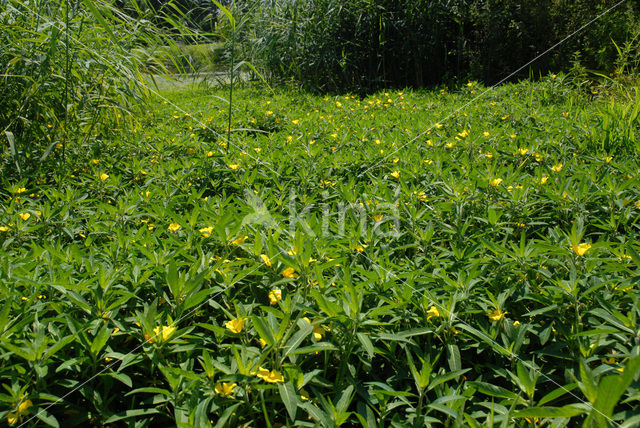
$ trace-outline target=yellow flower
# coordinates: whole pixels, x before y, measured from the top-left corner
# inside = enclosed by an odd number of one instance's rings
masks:
[[[399,178],[400,172],[401,171],[393,171],[390,175],[395,178]]]
[[[260,338],[259,337],[259,341],[261,348],[264,348],[267,344],[267,343],[264,339]]]
[[[290,267],[288,268],[287,268],[282,271],[282,275],[287,278],[295,278],[298,276],[294,268]]]
[[[206,153],[207,157],[211,157],[215,154],[214,153],[213,151],[209,151]]]
[[[502,319],[504,317],[505,313],[501,311],[502,310],[498,308],[488,313],[488,317],[493,321],[498,321]]]
[[[437,123],[433,126],[437,129],[439,129],[443,127],[443,125],[439,123]]]
[[[174,232],[178,231],[181,227],[180,225],[175,223],[171,223],[168,227],[168,230]]]
[[[9,230],[9,227],[7,226],[0,226],[0,231],[5,232]]]
[[[319,325],[314,325],[313,328],[313,334],[316,341],[320,341],[322,340],[325,333],[326,332],[324,328]]]
[[[10,425],[15,425],[19,420],[21,416],[26,416],[29,412],[29,408],[33,406],[32,400],[25,400],[19,404],[17,412],[10,412],[7,416],[7,420]]]
[[[264,263],[267,267],[271,267],[272,265],[272,263],[269,257],[265,254],[261,254],[260,257],[263,261]]]
[[[282,300],[282,293],[280,289],[274,288],[276,289],[271,290],[268,296],[270,300],[270,304],[275,306],[278,302]]]
[[[109,175],[105,173],[101,173],[100,178],[103,181],[109,178]]]
[[[235,171],[236,170],[240,167],[239,166],[238,164],[228,164],[229,168]]]
[[[614,156],[610,156],[606,157],[603,159],[606,163],[610,163],[612,161],[613,157]]]
[[[360,252],[364,252],[364,247],[360,244],[356,244],[354,248],[357,252],[362,253]]]
[[[381,214],[376,214],[378,215],[374,215],[373,218],[375,222],[379,222],[383,219],[383,215]]]
[[[515,134],[510,134],[509,136],[510,138],[514,139],[518,136]]]
[[[214,386],[214,391],[218,394],[226,397],[232,395],[237,384],[235,383],[219,382]]]
[[[248,236],[243,236],[239,237],[233,241],[232,242],[233,245],[238,245],[243,243],[247,238],[248,240]]]
[[[487,152],[485,155],[485,157],[489,159],[493,158],[493,153],[491,152]]]
[[[548,180],[549,177],[547,176],[543,176],[540,181],[540,184],[545,184]]]
[[[527,148],[521,148],[518,150],[518,154],[521,155],[526,155],[528,153],[529,149]]]
[[[20,194],[26,192],[26,188],[22,187],[20,188],[18,188],[15,192],[15,193]]]
[[[639,209],[640,209],[640,200],[636,202],[635,207]]]
[[[496,178],[492,180],[491,180],[490,184],[495,187],[499,186],[502,182],[503,180],[500,178]]]
[[[244,325],[246,321],[246,318],[239,317],[232,320],[226,322],[225,327],[233,333],[240,333],[243,329]]]
[[[20,213],[19,215],[22,219],[23,220],[25,221],[29,219],[31,215],[30,213]]]
[[[433,164],[433,160],[427,159],[426,159],[423,161],[429,165]]]
[[[340,101],[336,101],[336,107],[338,107],[338,108],[342,107],[342,103]]]
[[[434,317],[440,317],[440,314],[438,310],[435,306],[431,306],[427,312],[427,320]]]
[[[485,137],[489,137],[490,135],[490,133],[486,131],[484,131],[483,134]]]
[[[580,256],[583,256],[592,246],[591,244],[587,243],[582,243],[578,245],[573,244],[575,245],[572,246],[573,251]]]
[[[309,393],[303,388],[301,388],[300,391],[300,396],[303,401],[308,401],[309,399]]]
[[[293,120],[292,119],[292,123],[295,125],[297,125],[299,122],[299,120],[297,119]]]
[[[467,130],[464,130],[460,133],[458,133],[458,136],[463,139],[467,137],[468,137],[469,134]]]
[[[213,230],[213,226],[208,226],[210,227],[207,227],[199,229],[199,232],[206,238],[211,236]]]
[[[394,164],[395,163],[398,163],[400,159],[397,157],[392,160]]]
[[[155,340],[160,339],[164,341],[168,340],[173,334],[175,332],[176,328],[172,326],[161,326],[154,328],[153,333],[154,331],[154,335],[149,342],[153,342]]]
[[[517,326],[516,327],[520,325],[520,322],[516,320],[516,321],[513,322],[513,326]]]
[[[555,172],[560,172],[563,167],[563,166],[562,162],[551,167],[551,169]]]
[[[284,379],[283,375],[279,372],[275,370],[269,371],[260,367],[257,376],[267,382],[272,383],[283,383]]]

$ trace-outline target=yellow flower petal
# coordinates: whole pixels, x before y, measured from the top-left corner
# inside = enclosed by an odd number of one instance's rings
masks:
[[[296,273],[294,268],[290,267],[288,268],[287,268],[282,271],[282,275],[287,278],[294,278],[298,277],[298,274]]]
[[[160,339],[164,341],[168,340],[173,334],[176,330],[176,328],[172,326],[161,326],[154,328],[153,333],[154,331],[154,339]],[[152,339],[151,342],[153,341]]]
[[[435,306],[431,306],[427,312],[427,320],[434,317],[440,317],[440,314],[438,310]]]
[[[583,256],[592,246],[591,244],[587,243],[580,243],[582,244],[574,245],[572,247],[573,251],[580,256]]]
[[[239,318],[234,319],[226,322],[225,327],[233,333],[237,334],[241,332],[243,329],[244,325],[246,321],[246,318],[239,317]]]
[[[274,288],[276,289],[271,290],[268,296],[270,300],[270,304],[275,306],[278,302],[282,300],[282,293],[280,289]]]
[[[237,385],[236,383],[219,382],[214,386],[214,391],[218,394],[226,397],[232,395]]]
[[[265,254],[261,254],[260,257],[263,261],[266,266],[271,267],[272,265],[272,263],[269,257]]]
[[[491,310],[488,314],[488,317],[493,321],[498,321],[502,319],[504,317],[505,313],[500,310],[502,309],[496,309],[492,311]]]
[[[208,227],[207,227],[199,229],[199,232],[206,238],[211,236],[213,229],[213,228],[214,227],[210,226]]]

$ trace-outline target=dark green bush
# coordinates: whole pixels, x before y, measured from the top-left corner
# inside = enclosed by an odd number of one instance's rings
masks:
[[[326,0],[309,1],[290,0],[277,2],[265,2],[255,18],[255,37],[251,42],[259,51],[264,65],[273,76],[297,80],[308,87],[323,90],[369,90],[382,87],[418,87],[445,82],[453,79],[478,79],[491,83],[503,79],[591,21],[616,3],[610,0],[604,2],[535,0],[435,0],[352,0],[348,1]],[[620,45],[634,36],[640,22],[640,6],[628,2],[614,9],[516,74],[515,78],[569,69],[577,57],[586,68],[607,70],[615,66],[616,44]]]
[[[144,47],[166,42],[147,21],[134,19],[119,10],[109,0],[55,1],[35,1],[1,0],[0,5],[0,96],[0,138],[3,142],[0,166],[5,174],[19,174],[26,169],[38,168],[44,159],[53,159],[52,153],[60,153],[69,142],[83,140],[127,123],[126,117],[145,97],[149,80],[144,76],[150,64]]]

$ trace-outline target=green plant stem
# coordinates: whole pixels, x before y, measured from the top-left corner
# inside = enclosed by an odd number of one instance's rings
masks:
[[[66,143],[68,132],[67,126],[68,120],[68,85],[70,70],[69,40],[69,0],[65,0],[65,54],[66,60],[65,69],[65,73],[64,106],[63,104],[64,112],[64,126],[63,130],[62,153],[62,160],[65,161],[66,151]]]
[[[236,30],[234,25],[232,32],[231,54],[230,75],[230,82],[229,103],[228,120],[227,141],[227,145],[226,150],[228,154],[230,147],[230,141],[231,129],[232,115],[233,95],[234,73],[234,63]]]

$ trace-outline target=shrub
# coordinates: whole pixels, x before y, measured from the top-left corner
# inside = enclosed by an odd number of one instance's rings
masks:
[[[20,174],[26,169],[36,168],[55,151],[63,152],[68,141],[99,135],[111,129],[114,123],[126,124],[125,118],[146,96],[148,80],[143,74],[150,65],[142,47],[157,44],[163,39],[146,20],[135,20],[117,9],[108,0],[86,0],[75,2],[56,0],[45,2],[6,0],[0,3],[0,66],[2,70],[2,84],[0,88],[0,129],[5,142],[2,163],[7,172]]]
[[[418,87],[466,78],[480,79],[491,83],[501,80],[566,37],[588,26],[516,74],[515,78],[544,74],[551,70],[565,70],[571,67],[576,57],[588,68],[607,70],[614,67],[618,47],[632,39],[640,21],[640,6],[628,4],[615,8],[591,24],[588,23],[615,5],[615,1],[595,2],[581,1],[573,2],[541,1],[465,0],[446,1],[406,0],[385,1],[375,0],[324,0],[312,1],[289,0],[278,2],[265,2],[255,17],[255,37],[250,43],[258,47],[264,65],[274,77],[295,79],[307,87],[325,91],[353,90],[366,91],[382,87]]]

